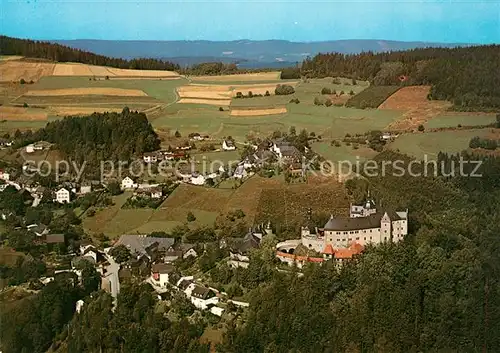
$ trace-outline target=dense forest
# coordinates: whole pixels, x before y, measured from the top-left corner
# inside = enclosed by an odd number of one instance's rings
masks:
[[[301,75],[309,77],[328,77],[345,76],[363,80],[368,80],[374,85],[432,85],[429,98],[452,101],[457,109],[464,110],[487,109],[500,110],[500,45],[494,45],[484,46],[452,48],[426,48],[375,54],[370,52],[353,55],[346,55],[337,53],[319,54],[314,57],[304,61],[300,70]],[[293,76],[291,72],[287,70],[287,77]]]
[[[408,207],[410,211],[410,233],[403,243],[370,247],[359,259],[336,271],[333,264],[307,266],[301,278],[295,274],[274,273],[267,282],[261,283],[252,299],[244,324],[236,322],[229,325],[221,351],[228,352],[477,352],[495,352],[500,350],[500,243],[498,236],[500,229],[500,159],[485,157],[481,168],[482,178],[466,177],[446,177],[439,171],[439,177],[381,177],[350,181],[347,186],[354,197],[362,199],[368,187],[379,201],[388,207],[399,209]],[[459,156],[440,155],[439,159],[448,171],[454,162],[458,164]],[[379,161],[402,157],[396,154],[382,154]],[[260,266],[262,278],[270,266]],[[467,160],[477,157],[463,156]]]
[[[107,160],[116,161],[129,161],[134,155],[139,157],[143,153],[160,149],[160,140],[148,120],[145,114],[131,111],[126,106],[121,113],[94,113],[88,116],[67,117],[61,120],[50,122],[45,127],[32,134],[29,132],[25,133],[20,143],[25,144],[38,141],[47,141],[56,145],[57,149],[64,153],[67,157],[80,163],[84,161],[91,163]]]
[[[108,57],[77,49],[72,48],[58,44],[48,43],[50,42],[37,41],[0,36],[0,54],[5,55],[19,55],[31,58],[39,58],[46,59],[58,62],[75,62],[94,65],[99,65],[127,69],[158,70],[164,70],[179,71],[179,66],[171,62],[148,58],[141,58],[129,60]]]

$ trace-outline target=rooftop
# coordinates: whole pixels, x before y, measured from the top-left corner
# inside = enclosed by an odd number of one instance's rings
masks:
[[[175,243],[173,238],[148,237],[144,235],[122,235],[118,241],[116,242],[115,246],[121,245],[125,245],[132,252],[137,254],[148,255],[147,249],[156,243],[158,245],[158,249],[162,250],[166,250]]]

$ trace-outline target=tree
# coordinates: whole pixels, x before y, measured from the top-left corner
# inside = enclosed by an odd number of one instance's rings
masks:
[[[351,82],[353,86],[354,85],[357,85],[357,81],[353,78]]]
[[[332,106],[333,102],[332,104],[331,98],[330,100],[329,98],[325,100],[325,106],[329,107]]]
[[[355,95],[354,91],[352,90],[350,90],[349,95],[351,96]]]
[[[425,128],[421,123],[418,127],[418,131],[422,132],[426,129]]]
[[[322,105],[324,104],[322,100],[318,97],[315,97],[314,100],[314,105]]]
[[[224,111],[223,107],[219,107],[219,111],[223,112]]]
[[[270,96],[270,92],[267,90],[266,89],[265,96]]]
[[[292,87],[294,86],[283,84],[284,85],[278,84],[275,90],[275,94],[278,95],[289,95],[295,93],[295,89]]]
[[[242,92],[236,92],[236,94],[235,98],[242,98],[243,96]]]
[[[26,82],[24,78],[21,78],[20,80],[20,84],[24,85],[25,83],[26,85]]]
[[[117,246],[112,248],[109,252],[109,254],[113,257],[115,261],[119,263],[123,263],[127,261],[131,258],[131,254],[129,249],[124,245],[119,245]]]
[[[187,220],[188,222],[192,222],[196,220],[196,218],[194,214],[190,211],[187,214]]]
[[[252,91],[249,91],[248,93],[248,97],[251,98],[253,97],[253,95]]]
[[[119,182],[117,181],[112,181],[108,183],[107,188],[110,194],[113,195],[118,195],[122,193],[121,186]]]
[[[324,87],[323,87],[321,91],[321,94],[324,95],[328,95],[332,94],[332,92],[330,88]]]
[[[296,130],[295,126],[291,126],[289,130],[289,134],[293,136],[297,135],[296,134]]]
[[[180,138],[181,136],[180,132],[177,130],[176,130],[174,135],[176,138]]]

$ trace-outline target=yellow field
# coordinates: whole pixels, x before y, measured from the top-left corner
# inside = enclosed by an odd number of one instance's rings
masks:
[[[173,71],[151,70],[141,70],[121,69],[101,66],[97,66],[75,63],[57,63],[53,75],[56,76],[98,76],[121,77],[175,77],[179,75]]]
[[[182,98],[176,103],[197,104],[203,104],[219,106],[228,106],[232,103],[230,99],[210,99],[190,98]]]
[[[177,88],[177,92],[180,98],[188,98],[211,99],[231,99],[232,93],[229,86],[209,85],[185,85]]]
[[[120,69],[101,66],[96,66],[77,63],[57,63],[35,62],[23,61],[17,60],[22,57],[2,57],[0,61],[0,82],[5,82],[18,81],[21,79],[28,81],[37,81],[43,76],[92,76],[103,77],[108,76],[111,78],[125,78],[129,77],[136,78],[161,78],[172,79],[181,77],[177,73],[172,71],[152,70],[142,70]]]
[[[83,115],[87,115],[91,114],[95,112],[99,113],[110,112],[121,112],[122,108],[97,107],[76,107],[60,106],[55,107],[51,107],[50,110],[54,115],[60,116]]]
[[[145,92],[141,90],[130,89],[98,87],[87,87],[85,88],[73,88],[63,89],[43,90],[39,90],[29,91],[24,95],[29,96],[66,96],[89,95],[119,96],[135,97],[146,96],[148,95]]]
[[[4,56],[0,55],[0,61],[1,61],[18,60],[23,58],[23,56],[13,56],[15,55]]]
[[[30,108],[14,107],[0,106],[0,120],[21,121],[31,121],[36,120],[38,121],[47,119],[47,113],[36,111]]]
[[[54,68],[55,64],[51,63],[40,63],[30,62],[12,60],[0,61],[0,81],[3,82],[19,81],[23,79],[28,82],[32,80],[36,81],[41,78],[39,77],[52,75]]]
[[[280,71],[275,71],[273,72],[253,73],[232,75],[210,76],[193,76],[192,79],[198,81],[210,81],[223,82],[246,81],[263,81],[280,80]]]
[[[272,115],[283,114],[287,112],[287,110],[284,106],[279,108],[261,109],[241,109],[231,110],[230,115],[233,116],[257,116]]]

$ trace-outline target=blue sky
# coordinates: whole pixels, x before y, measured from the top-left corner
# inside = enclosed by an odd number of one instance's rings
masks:
[[[413,1],[397,0],[375,1],[334,1],[254,0],[196,1],[192,0],[170,1],[159,1],[145,0],[127,1],[96,0],[88,1],[56,0],[0,0],[0,33],[9,36],[38,39],[122,39],[145,40],[192,40],[285,39],[295,41],[313,41],[347,39],[377,39],[415,41],[478,43],[500,43],[500,0],[456,1]]]

